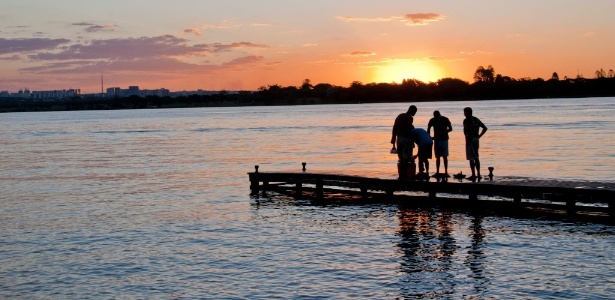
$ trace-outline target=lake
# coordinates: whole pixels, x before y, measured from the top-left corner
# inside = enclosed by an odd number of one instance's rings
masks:
[[[251,199],[247,174],[258,164],[261,171],[300,171],[304,161],[308,170],[396,179],[396,156],[389,154],[391,129],[396,116],[412,103],[377,104],[51,112],[0,114],[0,298],[23,299],[467,299],[611,299],[615,293],[615,266],[607,262],[615,260],[615,227],[602,224],[509,218],[438,209],[420,210],[388,205],[317,206],[301,200]],[[615,98],[603,98],[433,102],[419,103],[414,126],[425,128],[435,109],[452,120],[448,173],[469,173],[462,132],[463,108],[469,105],[490,130],[481,140],[482,174],[493,165],[495,180],[500,176],[615,183]]]

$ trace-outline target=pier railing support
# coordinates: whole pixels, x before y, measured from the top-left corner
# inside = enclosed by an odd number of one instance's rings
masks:
[[[513,196],[513,200],[514,204],[519,205],[521,204],[521,200],[522,196],[521,194],[516,194]]]
[[[478,194],[475,192],[470,192],[468,195],[470,201],[478,201]]]
[[[302,181],[298,180],[297,179],[296,186],[296,198],[301,198],[303,195],[303,190]]]
[[[323,180],[322,178],[318,178],[316,181],[316,196],[317,200],[323,200],[324,196],[323,189]]]

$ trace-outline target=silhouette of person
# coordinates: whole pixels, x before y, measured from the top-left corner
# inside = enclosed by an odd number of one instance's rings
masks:
[[[399,178],[402,179],[407,177],[407,169],[413,157],[413,151],[414,145],[412,139],[412,130],[414,129],[413,118],[417,111],[417,106],[412,105],[408,108],[407,112],[399,114],[396,118],[392,130],[392,136],[391,141],[394,151],[397,144],[397,152],[399,160],[398,169]]]
[[[429,161],[432,157],[433,139],[425,129],[420,128],[416,128],[412,130],[412,138],[418,147],[418,153],[417,153],[419,165],[419,178],[429,178]]]
[[[434,149],[436,160],[436,176],[440,175],[440,159],[442,158],[444,165],[444,176],[449,178],[448,171],[448,162],[449,148],[448,146],[449,134],[447,134],[453,130],[452,125],[449,119],[441,114],[437,109],[433,113],[434,117],[429,121],[427,131],[430,135],[432,126],[434,129],[433,140],[434,138]]]
[[[480,171],[479,148],[479,139],[484,135],[488,128],[477,118],[472,115],[473,113],[471,107],[465,107],[464,112],[465,118],[463,122],[464,133],[466,142],[466,157],[469,162],[471,170],[472,176],[467,179],[473,180],[481,178]],[[479,129],[483,129],[479,132]]]

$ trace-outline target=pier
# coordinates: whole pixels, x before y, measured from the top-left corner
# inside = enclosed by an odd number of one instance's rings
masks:
[[[249,172],[250,187],[252,195],[266,197],[274,193],[297,199],[305,199],[320,203],[324,202],[347,203],[397,203],[405,205],[430,206],[437,205],[455,207],[477,207],[502,211],[531,212],[538,216],[545,214],[558,214],[570,217],[588,217],[615,220],[615,183],[538,180],[523,178],[487,176],[478,181],[450,178],[431,178],[423,180],[410,180],[388,179],[336,174],[307,172],[304,162],[301,172],[259,172],[259,166],[255,166],[254,172]]]

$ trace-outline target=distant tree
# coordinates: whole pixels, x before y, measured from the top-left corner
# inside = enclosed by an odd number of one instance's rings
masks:
[[[615,78],[615,71],[612,69],[610,69],[607,76],[609,78]]]
[[[427,85],[423,82],[417,79],[403,79],[401,85],[407,87],[419,87]]]
[[[350,85],[351,88],[359,88],[363,86],[362,82],[358,81],[353,81]]]
[[[498,83],[506,83],[514,81],[514,79],[508,76],[504,76],[500,74],[497,74],[495,78],[495,82]]]
[[[494,69],[490,64],[487,68],[482,67],[484,66],[479,66],[475,72],[474,74],[474,78],[475,82],[490,82],[488,83],[494,82],[495,78],[495,74]]]
[[[595,73],[595,77],[598,78],[605,78],[606,76],[606,72],[601,68],[600,70],[596,70]]]
[[[310,79],[304,79],[303,83],[302,84],[300,89],[305,90],[309,90],[313,88],[313,84],[312,86],[311,81]]]
[[[551,79],[553,81],[559,81],[559,76],[557,72],[553,72]]]
[[[445,98],[454,98],[461,97],[466,95],[469,87],[469,83],[465,81],[459,79],[453,78],[442,78],[436,82],[436,87],[439,91],[440,95]]]

